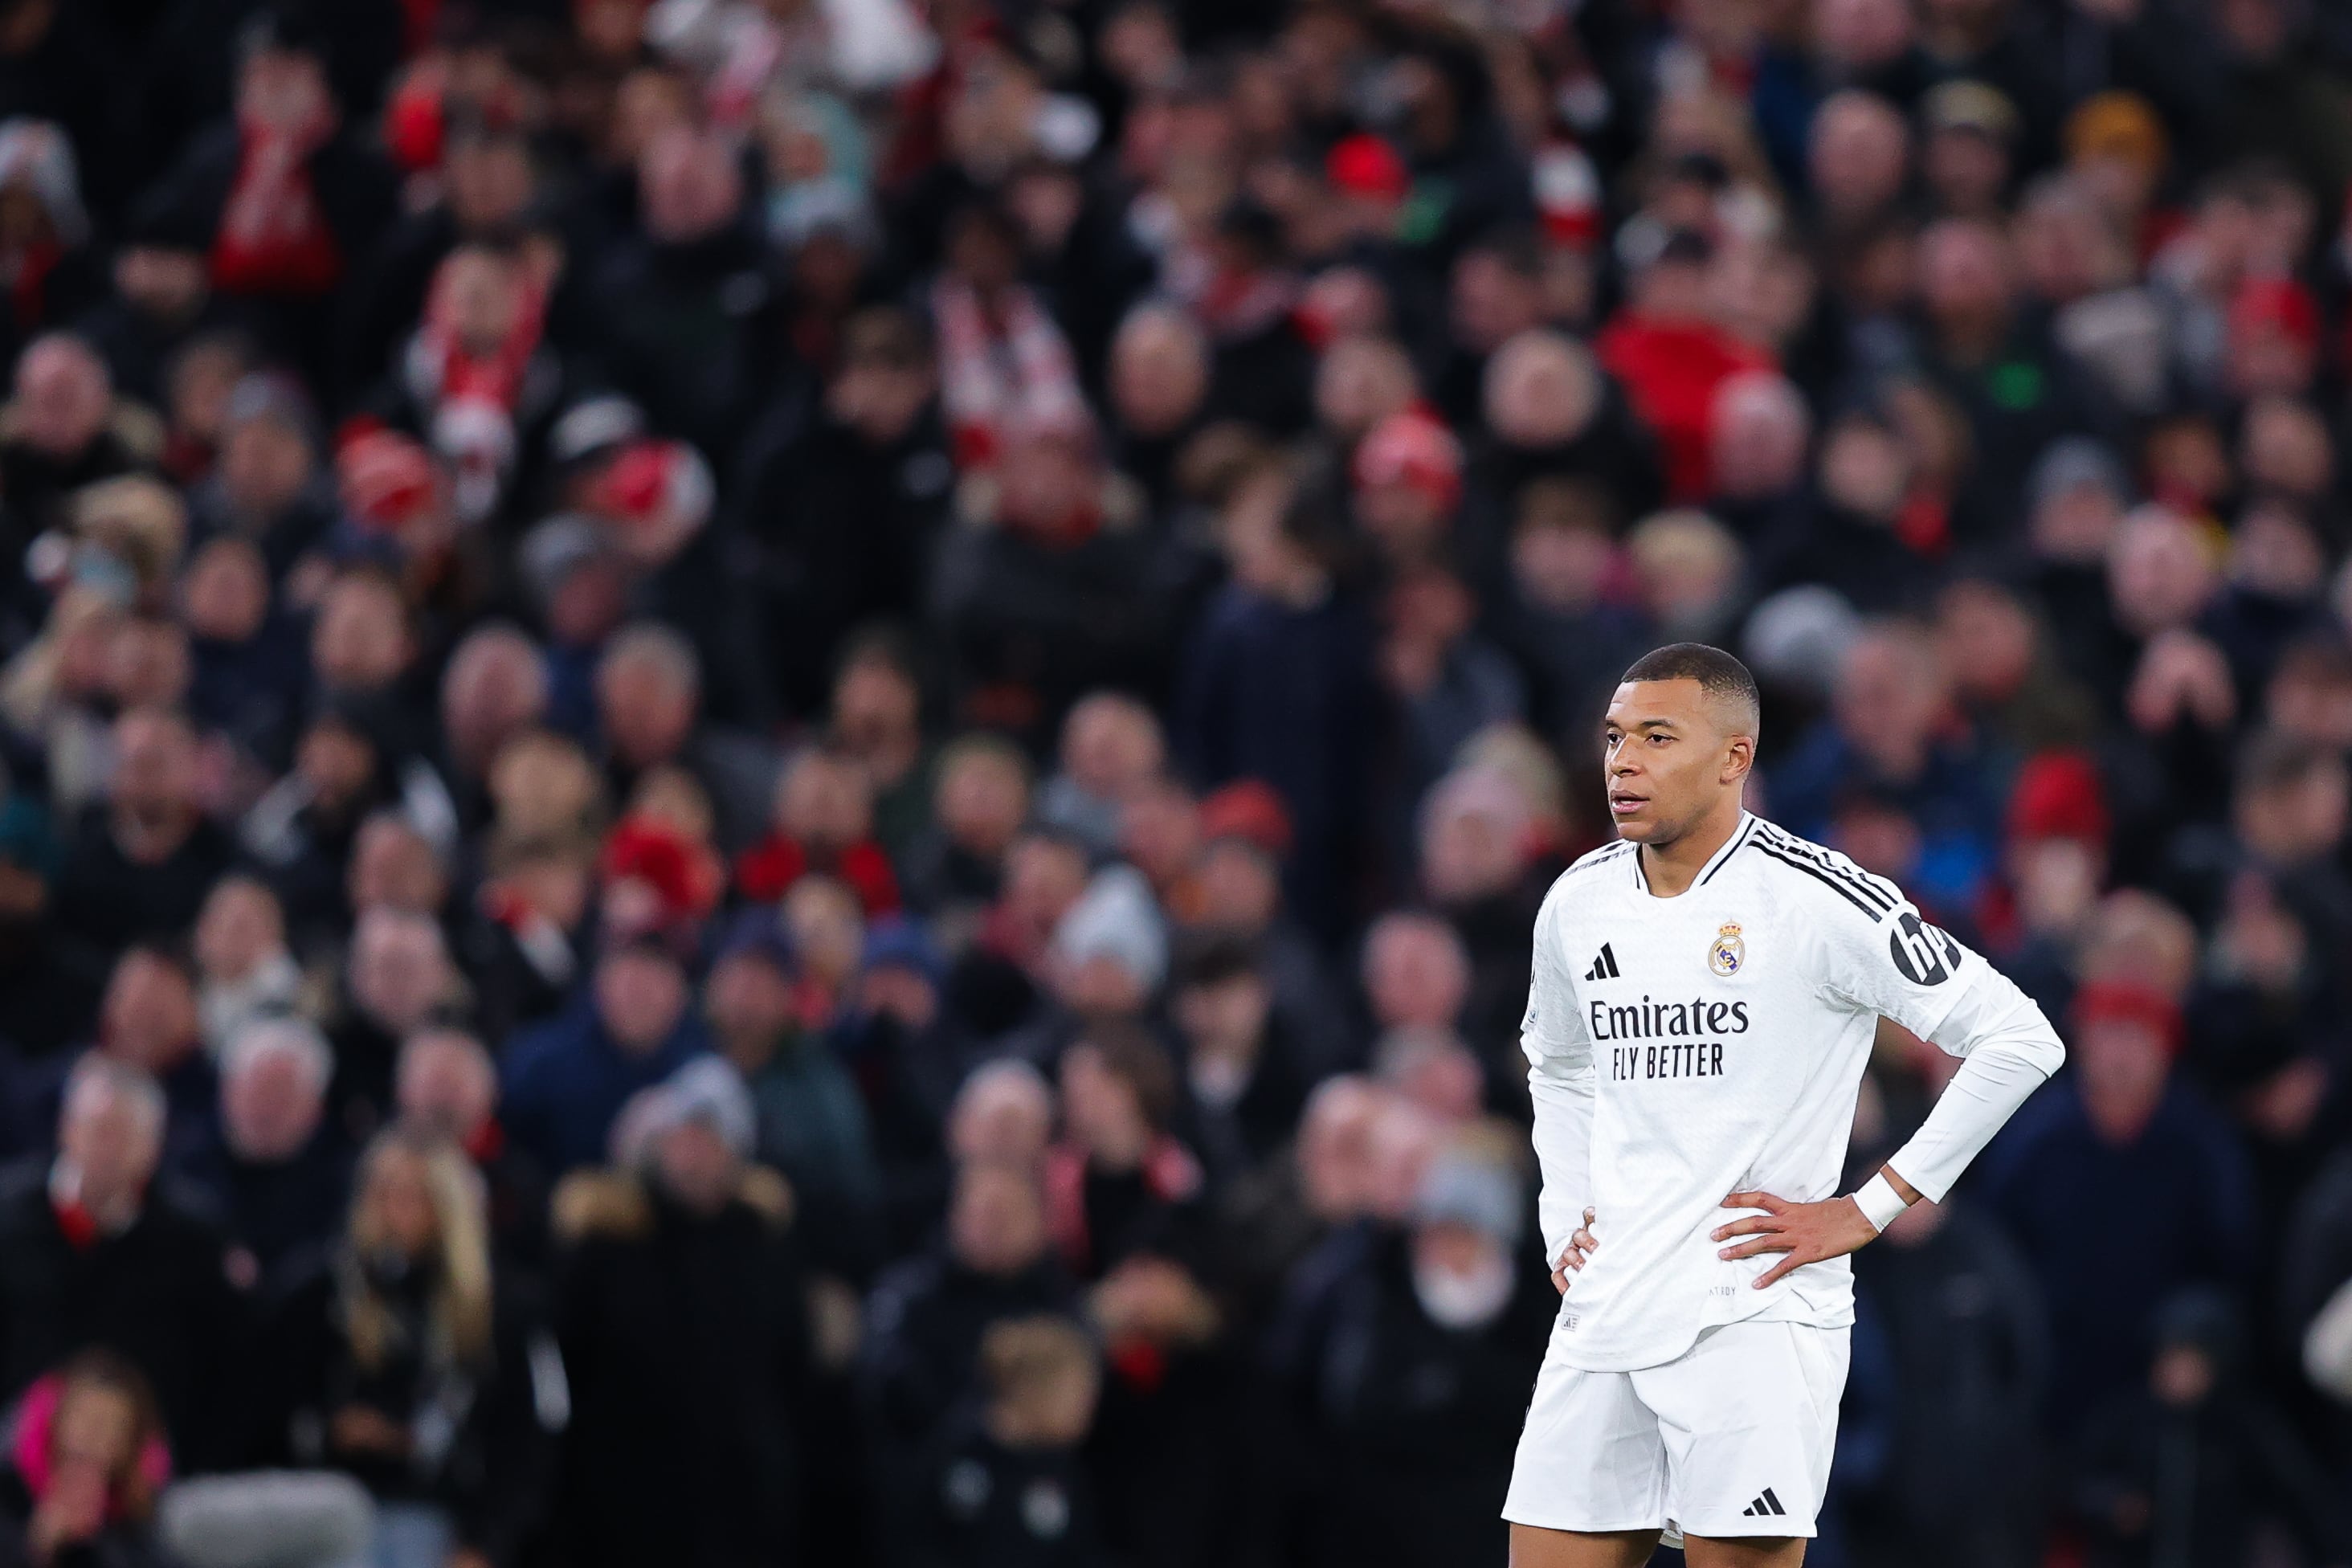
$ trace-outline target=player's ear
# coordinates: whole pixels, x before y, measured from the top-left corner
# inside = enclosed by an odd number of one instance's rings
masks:
[[[1744,779],[1752,769],[1755,758],[1755,739],[1750,735],[1736,733],[1727,738],[1720,782],[1728,784]]]

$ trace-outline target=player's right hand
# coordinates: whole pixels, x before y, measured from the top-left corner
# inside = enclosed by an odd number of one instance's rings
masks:
[[[1591,1228],[1596,1218],[1596,1209],[1588,1206],[1583,1213],[1583,1223],[1572,1235],[1556,1264],[1551,1276],[1557,1290],[1563,1296],[1569,1289],[1570,1271],[1581,1271],[1591,1253],[1597,1248],[1598,1241]]]

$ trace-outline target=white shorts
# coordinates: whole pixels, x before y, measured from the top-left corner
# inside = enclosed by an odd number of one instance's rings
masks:
[[[1748,1321],[1707,1329],[1680,1359],[1633,1372],[1591,1372],[1566,1365],[1549,1353],[1538,1378],[1502,1514],[1507,1521],[1547,1529],[1588,1532],[1663,1530],[1674,1538],[1811,1537],[1831,1468],[1841,1398],[1847,1373],[1850,1330],[1782,1321]]]

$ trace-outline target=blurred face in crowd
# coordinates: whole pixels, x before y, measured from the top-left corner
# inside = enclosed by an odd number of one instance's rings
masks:
[[[2112,220],[2081,184],[2070,180],[2039,187],[2021,205],[2011,231],[2021,280],[2030,291],[2048,303],[2062,305],[2126,279],[2131,264]]]
[[[1751,500],[1780,495],[1795,488],[1804,474],[1811,421],[1801,393],[1788,379],[1771,372],[1738,375],[1725,382],[1716,395],[1711,414],[1710,455],[1717,493],[1730,500]]]
[[[1971,126],[1938,129],[1927,140],[1922,160],[1925,179],[1946,211],[1979,216],[1997,210],[2011,171],[2007,147],[1999,137]]]
[[[1982,221],[1953,219],[1936,224],[1922,238],[1919,259],[1921,300],[1948,339],[1961,337],[1981,340],[2003,332],[2010,315],[2010,263],[2006,240],[1999,229]]]
[[[2014,593],[1984,578],[1967,578],[1948,588],[1938,600],[1935,634],[1942,666],[1952,673],[1956,694],[1967,704],[1988,704],[2002,701],[2020,691],[2031,677],[2035,651],[2035,628],[2028,609]]]
[[[221,643],[244,643],[261,631],[269,606],[269,584],[266,563],[257,549],[246,541],[226,537],[214,540],[198,551],[183,581],[182,618],[192,636]]]
[[[194,952],[201,973],[208,984],[233,984],[247,977],[262,963],[285,952],[284,917],[276,896],[263,884],[251,877],[231,876],[217,882],[201,908],[194,931]]]
[[[947,1142],[950,1152],[961,1165],[990,1164],[1022,1170],[1034,1169],[1045,1152],[1052,1129],[1054,1104],[1052,1094],[1041,1076],[1024,1066],[998,1062],[974,1071],[960,1089],[948,1119]]]
[[[69,1478],[88,1474],[99,1488],[122,1489],[141,1458],[140,1407],[127,1388],[93,1376],[68,1376],[60,1390],[49,1430],[48,1451],[52,1486],[70,1490]]]
[[[131,616],[118,623],[108,647],[106,685],[115,700],[125,708],[175,708],[186,695],[194,672],[187,635],[176,622],[151,616]]]
[[[60,333],[37,339],[18,360],[15,377],[16,439],[47,457],[66,462],[79,458],[101,433],[110,415],[112,397],[110,381],[103,361],[82,341]]]
[[[2116,616],[2127,631],[2143,638],[2193,621],[2210,600],[2219,584],[2211,555],[2193,521],[2175,511],[2160,506],[2143,506],[2127,516],[2117,530],[2108,557],[2108,589]]]
[[[405,606],[397,589],[388,578],[362,571],[338,577],[328,589],[319,609],[310,645],[312,668],[329,689],[362,692],[381,690],[399,677],[414,655]]]
[[[851,354],[828,389],[827,406],[835,418],[852,427],[872,446],[887,446],[904,438],[936,393],[936,373],[928,362],[905,363],[896,356],[875,353]]]
[[[354,844],[346,885],[352,906],[356,910],[382,908],[430,916],[438,912],[447,897],[447,879],[431,843],[406,820],[392,815],[376,815],[363,824]]]
[[[1199,812],[1192,794],[1172,778],[1150,782],[1126,800],[1120,818],[1120,852],[1160,890],[1172,887],[1191,871],[1200,847]]]
[[[1012,752],[990,749],[972,749],[955,755],[940,773],[935,790],[934,812],[942,829],[958,849],[992,862],[1003,855],[1027,816],[1029,792],[1025,770]]]
[[[2326,494],[2333,485],[2335,462],[2332,441],[2325,419],[2306,402],[2284,396],[2269,396],[2257,399],[2248,407],[2241,436],[2242,470],[2247,488],[2295,499],[2315,500]]]
[[[1131,698],[1115,694],[1098,694],[1084,700],[1072,710],[1062,736],[1061,761],[1066,773],[1088,794],[1101,799],[1122,800],[1150,782],[1165,764],[1165,744],[1157,720],[1147,707]]]
[[[478,231],[513,222],[526,209],[532,193],[533,180],[528,148],[520,137],[472,135],[453,140],[443,163],[446,202],[451,213],[464,228]]]
[[[1413,1026],[1388,1032],[1375,1046],[1373,1055],[1381,1083],[1394,1090],[1398,1098],[1442,1123],[1464,1123],[1478,1114],[1483,1090],[1482,1075],[1476,1057],[1453,1031]]]
[[[2273,726],[2287,734],[2332,751],[2352,750],[2352,664],[2332,647],[2291,648],[2279,661],[2267,689],[2263,709]]]
[[[871,769],[887,766],[920,746],[920,691],[907,672],[888,658],[869,657],[855,660],[843,672],[833,692],[832,726],[835,741]]]
[[[1006,857],[1003,899],[1006,910],[1021,926],[1043,935],[1050,932],[1084,891],[1087,874],[1084,850],[1074,843],[1043,835],[1019,838]]]
[[[2030,525],[2035,551],[2047,559],[2094,563],[2104,561],[2125,513],[2120,497],[2103,482],[2074,482],[2054,489],[2037,503]]]
[[[279,1163],[299,1154],[317,1131],[322,1116],[326,1082],[316,1063],[299,1049],[289,1046],[253,1050],[221,1084],[221,1110],[224,1131],[229,1145],[241,1159],[258,1163]]]
[[[667,244],[686,244],[713,236],[734,221],[743,200],[741,174],[727,143],[719,137],[676,126],[655,133],[638,164],[640,200],[646,230],[657,241]]]
[[[2242,785],[2233,802],[2232,819],[2240,840],[2252,855],[2275,867],[2289,867],[2333,855],[2342,843],[2352,807],[2352,780],[2342,759],[2332,752],[2314,752],[2299,760],[2298,764]]]
[[[305,731],[296,746],[295,769],[310,791],[313,808],[326,815],[341,814],[352,808],[373,778],[378,760],[371,740],[337,719],[326,716]]]
[[[1948,695],[1948,677],[1931,641],[1915,626],[1893,626],[1868,630],[1847,650],[1832,700],[1840,731],[1889,777],[1912,778],[1926,763],[1937,728],[1942,721]]]
[[[359,1205],[372,1217],[373,1232],[381,1243],[405,1259],[420,1259],[433,1253],[440,1244],[440,1222],[425,1159],[417,1151],[398,1143],[383,1144],[363,1167]]]
[[[739,1189],[742,1163],[709,1120],[695,1116],[660,1131],[652,1142],[652,1155],[663,1190],[693,1212],[708,1215],[720,1211]]]
[[[1200,330],[1188,316],[1173,310],[1147,308],[1131,314],[1114,340],[1108,371],[1110,401],[1119,425],[1130,434],[1149,440],[1169,437],[1180,433],[1200,410],[1209,388],[1209,347]]]
[[[1878,96],[1853,89],[1832,95],[1814,114],[1808,155],[1813,187],[1832,222],[1852,223],[1887,207],[1900,194],[1906,177],[1909,154],[1909,133],[1900,112]]]
[[[1090,1165],[1100,1171],[1123,1172],[1138,1169],[1150,1148],[1154,1132],[1145,1115],[1134,1085],[1112,1068],[1102,1050],[1083,1041],[1066,1051],[1061,1066],[1062,1113],[1070,1136],[1087,1151]]]
[[[188,976],[176,965],[145,950],[133,948],[117,962],[101,1001],[99,1032],[102,1047],[113,1058],[160,1075],[175,1067],[190,1054],[197,1038],[196,999]]]
[[[1559,333],[1540,330],[1521,334],[1507,342],[1488,363],[1484,382],[1485,414],[1491,430],[1507,445],[1534,451],[1562,445],[1583,434],[1600,406],[1601,384],[1587,353]]]
[[[263,415],[239,419],[224,429],[216,470],[223,488],[235,509],[247,517],[274,518],[299,498],[315,475],[315,458],[307,434],[277,416]]]
[[[1357,335],[1339,339],[1326,351],[1318,364],[1314,397],[1318,422],[1332,437],[1348,441],[1358,439],[1383,419],[1410,406],[1418,395],[1416,376],[1409,358],[1396,342],[1385,337]]]
[[[1900,509],[1911,485],[1911,458],[1893,431],[1874,420],[1850,416],[1832,426],[1824,441],[1821,461],[1822,489],[1832,503],[1868,518],[1889,521]]]
[[[444,261],[436,280],[436,303],[446,313],[447,326],[457,342],[470,354],[486,357],[499,352],[521,321],[527,279],[520,257],[478,246],[458,248]]]
[[[2095,1129],[2108,1143],[2126,1146],[2134,1142],[2153,1119],[2164,1095],[2170,1071],[2169,1052],[2164,1041],[2147,1025],[2136,1020],[2106,1019],[2076,1028],[2070,1042],[2085,1108]]]
[[[1617,551],[1609,532],[1605,511],[1583,504],[1574,493],[1538,484],[1522,494],[1519,521],[1512,535],[1510,563],[1514,585],[1521,597],[1535,607],[1560,614],[1580,616],[1600,601]]]
[[[240,71],[237,93],[238,117],[288,132],[308,126],[334,114],[334,104],[320,59],[306,50],[263,47],[247,54]]]
[[[59,1128],[59,1153],[79,1176],[77,1198],[93,1215],[120,1221],[134,1215],[160,1159],[163,1129],[160,1103],[145,1102],[101,1075],[75,1078],[69,1084]]]
[[[363,911],[354,930],[348,980],[355,1001],[382,1028],[401,1037],[421,1026],[449,994],[452,973],[437,924],[429,916],[379,906]]]
[[[139,709],[124,714],[114,725],[115,763],[110,795],[115,810],[144,824],[159,824],[193,811],[196,743],[185,721],[175,715],[152,709]]]
[[[712,969],[704,986],[705,1010],[714,1031],[727,1045],[769,1048],[793,1026],[796,1016],[792,979],[764,955],[746,952],[723,958]],[[749,1070],[753,1065],[739,1060],[737,1065]]]
[[[1271,1012],[1272,994],[1264,977],[1252,969],[1183,984],[1177,989],[1174,999],[1174,1014],[1190,1047],[1190,1063],[1197,1077],[1207,1059],[1244,1064],[1255,1060]]]
[[[234,387],[249,369],[245,351],[236,339],[224,335],[199,338],[184,347],[171,362],[167,375],[168,411],[173,433],[207,448],[219,439]]]
[[[442,727],[453,754],[473,770],[485,770],[502,745],[541,720],[547,701],[546,676],[537,650],[524,636],[509,629],[491,628],[475,633],[460,645],[444,674],[441,697]]]
[[[1409,1024],[1452,1027],[1466,1000],[1469,976],[1466,959],[1452,929],[1432,917],[1397,913],[1378,921],[1368,938],[1364,962],[1366,989],[1375,1020],[1385,1027]]]
[[[624,650],[614,653],[599,667],[596,682],[599,714],[604,733],[614,752],[625,763],[641,768],[673,756],[684,744],[696,721],[697,689],[684,672],[658,657]]]
[[[1369,1212],[1377,1181],[1374,1166],[1382,1091],[1360,1076],[1345,1075],[1328,1079],[1314,1091],[1303,1114],[1297,1151],[1301,1180],[1309,1207],[1325,1223],[1339,1223]]]
[[[1475,247],[1465,252],[1454,265],[1451,283],[1451,316],[1454,342],[1476,354],[1489,354],[1515,335],[1542,324],[1544,301],[1540,275],[1517,265],[1511,258],[1493,248]]]
[[[1018,1170],[996,1163],[966,1163],[960,1171],[950,1215],[950,1244],[959,1264],[978,1273],[1000,1276],[1013,1275],[1031,1267],[1044,1257],[1047,1240],[1042,1198],[1034,1179]]]
[[[1506,816],[1474,804],[1439,811],[1429,822],[1423,854],[1423,879],[1430,896],[1442,904],[1465,903],[1508,890],[1518,881],[1523,858],[1524,818]]]
[[[1272,858],[1255,845],[1230,837],[1213,841],[1202,850],[1196,873],[1202,924],[1246,935],[1260,934],[1271,925],[1280,907],[1279,871]]]
[[[1896,60],[1913,41],[1911,11],[1904,0],[1819,0],[1813,8],[1815,45],[1823,59],[1849,71],[1862,71]]]
[[[830,877],[805,876],[794,884],[783,901],[782,915],[805,974],[819,984],[829,996],[845,996],[862,962],[864,943],[864,912],[857,895],[845,884]]]
[[[793,763],[779,784],[774,815],[779,829],[809,849],[836,854],[864,839],[872,830],[872,795],[862,770],[847,759],[820,751],[810,751]]]
[[[411,1036],[401,1048],[394,1091],[400,1118],[405,1123],[431,1136],[448,1139],[463,1146],[470,1142],[493,1114],[497,1098],[497,1078],[489,1058],[478,1040],[457,1030],[428,1030]]]
[[[117,257],[113,272],[116,287],[127,301],[144,315],[167,322],[183,321],[194,313],[207,293],[208,273],[205,257],[196,249],[155,244],[128,245]]]
[[[686,978],[678,963],[666,954],[643,947],[629,947],[606,954],[596,966],[593,985],[599,1020],[616,1045],[631,1054],[643,1055],[654,1052],[678,1025],[688,998]]]
[[[1475,1329],[1494,1321],[1509,1302],[1514,1279],[1511,1257],[1493,1236],[1481,1228],[1459,1222],[1443,1221],[1416,1226],[1412,1237],[1412,1262],[1416,1291],[1427,1313],[1443,1327],[1457,1331]]]

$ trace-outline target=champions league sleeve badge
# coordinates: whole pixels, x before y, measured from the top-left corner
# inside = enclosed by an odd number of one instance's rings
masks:
[[[1728,978],[1739,973],[1745,963],[1745,946],[1740,924],[1736,921],[1726,921],[1721,926],[1717,936],[1709,950],[1708,963],[1711,970],[1717,976]]]

